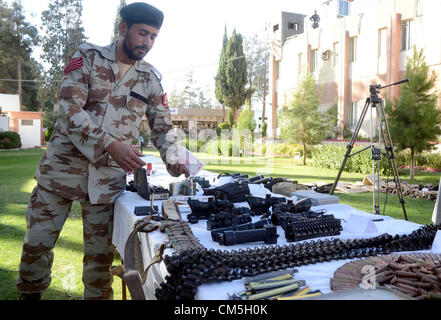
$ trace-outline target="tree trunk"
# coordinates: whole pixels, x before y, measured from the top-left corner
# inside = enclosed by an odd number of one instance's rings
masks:
[[[303,165],[306,166],[306,144],[303,144]]]
[[[226,105],[222,104],[223,114],[223,122],[225,122],[225,106]]]
[[[414,172],[415,168],[414,170],[415,164],[415,152],[414,148],[411,148],[411,157],[410,174],[410,179],[413,180],[414,180],[414,176],[415,174]]]

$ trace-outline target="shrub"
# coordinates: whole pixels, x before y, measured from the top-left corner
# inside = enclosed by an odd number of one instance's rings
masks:
[[[20,137],[17,133],[9,131],[4,131],[0,132],[0,149],[18,149],[22,146]]]
[[[226,122],[222,122],[222,124],[221,122],[216,130],[218,136],[222,136],[221,135],[222,130],[230,130],[230,125]]]
[[[290,156],[292,157],[298,154],[302,157],[303,155],[303,148],[302,146],[298,144],[278,143],[274,145],[274,153],[277,155]],[[308,151],[310,154],[311,150],[307,151],[307,157],[308,155]]]
[[[45,133],[45,140],[47,143],[50,139],[54,129],[55,128],[51,127],[47,129]]]
[[[323,145],[315,148],[312,152],[312,166],[317,167],[339,170],[343,162],[347,150],[346,146],[341,144],[337,145],[331,144],[333,145]],[[366,150],[348,158],[345,166],[344,171],[361,173],[366,174],[372,174],[372,155],[370,150]],[[380,174],[386,174],[390,173],[390,167],[389,160],[383,157],[380,163]],[[363,148],[359,146],[355,146],[352,151],[352,155]]]
[[[423,153],[421,154],[415,154],[415,166],[421,168],[433,168],[441,171],[441,153]],[[396,161],[398,166],[410,166],[411,160],[410,150],[406,150],[402,151],[396,155]]]

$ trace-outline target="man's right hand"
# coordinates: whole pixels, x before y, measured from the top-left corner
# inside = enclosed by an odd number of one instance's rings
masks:
[[[135,171],[135,169],[143,167],[146,163],[140,159],[143,155],[131,146],[120,142],[114,141],[106,150],[118,164],[121,168],[127,172]]]

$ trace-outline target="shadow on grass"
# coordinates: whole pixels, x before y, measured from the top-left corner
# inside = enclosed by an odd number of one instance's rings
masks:
[[[9,225],[5,225],[0,223],[0,239],[5,239],[10,242],[15,242],[19,244],[23,243],[26,231],[21,228],[14,226]],[[79,252],[83,252],[84,248],[83,247],[83,240],[81,234],[81,242],[76,242],[66,239],[61,236],[58,240],[55,247],[58,248],[63,248],[69,250],[74,250]]]
[[[17,290],[16,285],[16,281],[18,276],[18,272],[12,272],[4,271],[0,270],[0,282],[2,285],[0,289],[0,295],[2,298],[2,300],[18,300],[21,293]],[[42,294],[42,300],[81,300],[82,298],[72,298],[68,295],[66,291],[55,289],[51,286]],[[69,293],[73,296],[80,295],[77,293],[73,293]]]

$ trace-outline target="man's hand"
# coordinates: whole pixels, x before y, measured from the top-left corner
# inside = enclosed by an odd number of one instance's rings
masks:
[[[142,167],[147,164],[140,159],[143,155],[131,146],[126,144],[115,141],[109,146],[106,150],[118,164],[121,168],[127,172],[130,172],[138,168]]]
[[[180,175],[185,174],[186,178],[187,178],[190,176],[189,169],[184,166],[185,165],[179,164],[175,164],[173,165],[169,165],[168,170],[168,171],[171,175],[175,177],[179,177]]]

